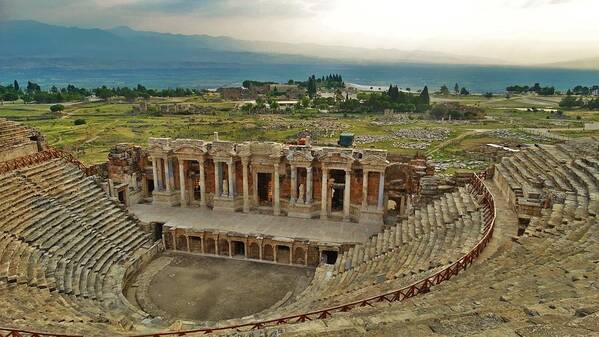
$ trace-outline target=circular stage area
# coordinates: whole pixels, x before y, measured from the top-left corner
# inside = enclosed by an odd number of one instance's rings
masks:
[[[132,303],[137,302],[142,309],[151,314],[169,320],[177,319],[203,321],[213,321],[246,316],[268,308],[285,297],[291,292],[297,294],[309,284],[314,274],[313,269],[224,258],[219,258],[193,255],[165,253],[150,263],[126,290],[127,296]]]

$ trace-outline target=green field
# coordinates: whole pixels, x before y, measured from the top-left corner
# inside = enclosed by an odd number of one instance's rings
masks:
[[[67,104],[63,114],[55,115],[49,112],[49,105],[37,104],[0,104],[0,117],[22,122],[38,129],[46,136],[50,145],[70,151],[87,164],[103,162],[110,148],[119,143],[146,144],[149,137],[212,139],[213,132],[218,131],[221,139],[237,141],[258,140],[286,141],[296,139],[299,133],[306,131],[313,133],[318,144],[335,144],[340,132],[352,132],[358,137],[373,136],[372,141],[358,146],[387,149],[391,152],[409,155],[429,153],[434,159],[467,158],[468,152],[488,143],[508,144],[525,143],[528,139],[520,132],[515,139],[491,132],[496,129],[515,129],[523,127],[560,128],[559,134],[570,137],[597,135],[597,132],[584,132],[574,129],[582,127],[584,122],[599,121],[599,112],[587,111],[566,111],[561,118],[550,112],[540,111],[527,111],[526,108],[557,108],[560,97],[496,97],[489,99],[479,96],[448,98],[433,97],[433,102],[456,101],[462,104],[478,106],[486,110],[487,119],[468,122],[459,121],[445,122],[426,120],[416,114],[401,121],[378,114],[330,114],[309,110],[298,113],[248,115],[234,108],[240,104],[233,102],[223,102],[213,97],[200,97],[154,100],[165,102],[188,102],[212,108],[213,114],[175,115],[156,116],[133,113],[133,105],[129,103],[106,102]],[[396,132],[403,134],[415,130],[421,135],[427,135],[432,128],[446,130],[448,136],[441,139],[421,140],[402,136],[393,138],[388,136]],[[75,119],[84,119],[86,124],[74,125]],[[424,148],[409,148],[420,143],[426,144]]]

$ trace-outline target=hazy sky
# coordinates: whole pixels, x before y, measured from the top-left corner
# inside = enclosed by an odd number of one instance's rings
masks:
[[[224,35],[253,40],[299,42],[380,48],[435,50],[457,54],[490,57],[517,63],[538,63],[599,56],[599,0],[337,0],[60,0],[0,0],[0,19],[33,19],[50,23],[88,27],[109,27],[124,25],[137,29],[190,34]]]

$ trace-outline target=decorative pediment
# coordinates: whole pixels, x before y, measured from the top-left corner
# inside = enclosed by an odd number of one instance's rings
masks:
[[[236,145],[236,151],[239,156],[243,158],[247,158],[251,156],[252,152],[251,151],[250,143],[248,142],[244,142],[246,143],[241,143]]]
[[[172,150],[171,144],[171,139],[169,138],[149,138],[149,147],[148,151],[153,155],[168,155]]]
[[[295,164],[306,164],[311,163],[314,159],[316,157],[314,157],[310,148],[305,148],[301,147],[303,148],[290,148],[286,157],[289,162]]]
[[[235,143],[226,141],[213,141],[211,149],[210,147],[209,153],[214,159],[229,160],[233,157],[237,155],[235,148]]]
[[[359,161],[361,165],[365,168],[380,170],[384,170],[389,163],[390,162],[386,159],[387,155],[387,152],[383,150],[365,150],[362,157]]]
[[[175,154],[180,155],[195,155],[200,156],[206,154],[208,151],[209,144],[201,140],[183,139],[178,139],[171,142],[171,145]]]
[[[355,161],[353,149],[331,148],[323,148],[322,152],[319,159],[327,165],[349,165]]]

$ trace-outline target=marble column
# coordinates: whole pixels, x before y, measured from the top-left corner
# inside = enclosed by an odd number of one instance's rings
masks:
[[[159,191],[159,187],[157,161],[158,160],[156,157],[152,157],[153,178],[154,189],[155,191]]]
[[[363,170],[363,176],[362,195],[362,209],[364,209],[364,210],[368,208],[368,181],[369,171],[367,170]]]
[[[234,167],[235,163],[232,159],[231,161],[227,163],[228,173],[228,185],[229,193],[228,197],[230,198],[234,198],[235,196],[235,189],[234,191],[235,181]]]
[[[279,163],[275,163],[274,166],[274,171],[273,178],[274,182],[273,187],[274,191],[273,192],[273,214],[276,215],[280,215],[280,193],[279,172]]]
[[[242,160],[242,164],[243,186],[243,212],[247,213],[248,211],[249,213],[249,193],[248,172],[248,161],[246,160]]]
[[[252,183],[253,191],[252,189],[253,195],[253,199],[255,207],[259,206],[258,191],[258,173],[256,169],[254,168],[252,173],[253,173]]]
[[[207,205],[206,200],[205,176],[205,169],[204,164],[205,166],[205,161],[203,157],[197,162],[199,162],[200,172],[200,196],[201,200],[200,201],[200,205],[201,207],[205,207]]]
[[[308,247],[304,247],[304,265],[307,266],[308,266]]]
[[[305,202],[306,204],[310,204],[312,203],[313,195],[313,178],[312,167],[310,166],[306,168],[307,175],[306,173],[306,189]]]
[[[222,182],[221,178],[222,168],[221,162],[214,161],[214,168],[215,188],[215,193],[214,197],[218,199],[221,195],[221,186]]]
[[[187,205],[186,198],[186,180],[184,166],[184,162],[186,162],[182,159],[179,159],[179,170],[180,190],[180,203],[181,207],[185,207]]]
[[[321,212],[320,216],[322,220],[327,218],[327,200],[328,196],[327,192],[328,188],[328,169],[327,169],[323,167],[322,170],[322,177],[321,198]]]
[[[164,164],[162,158],[156,158],[157,162],[157,182],[156,187],[157,187],[156,191],[163,191],[165,186],[164,185],[163,173],[164,171]]]
[[[297,184],[297,169],[295,166],[291,166],[291,184],[290,203],[291,205],[295,204],[295,203],[297,199],[297,193],[298,189]]]
[[[347,169],[345,172],[344,196],[343,203],[343,211],[344,215],[343,217],[345,221],[349,221],[350,219],[351,193],[350,195],[351,173],[351,169]]]
[[[385,176],[384,172],[380,171],[379,187],[377,205],[377,210],[383,210],[384,192],[384,184]]]
[[[169,160],[168,157],[166,157],[162,160],[164,160],[165,172],[165,188],[167,192],[170,192],[171,190],[171,186],[170,182],[171,178],[170,178],[172,174],[171,169],[172,168]]]

